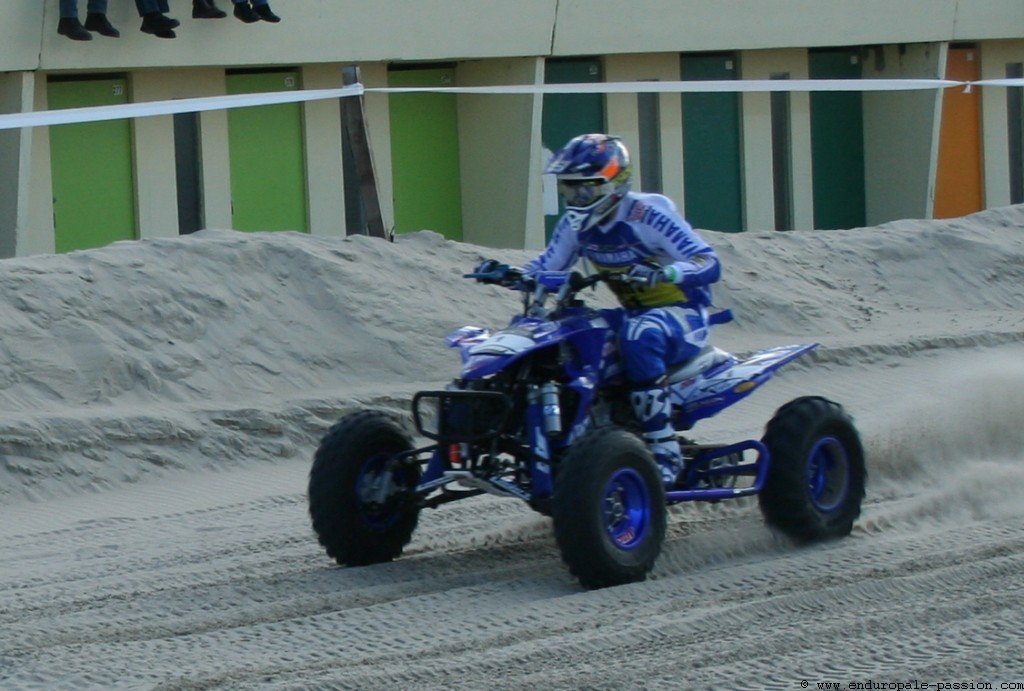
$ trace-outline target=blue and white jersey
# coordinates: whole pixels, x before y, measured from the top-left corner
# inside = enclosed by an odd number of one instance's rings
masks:
[[[620,303],[629,308],[647,308],[671,305],[704,306],[711,304],[711,294],[708,285],[720,278],[720,266],[714,251],[679,214],[673,201],[660,194],[630,192],[625,196],[612,217],[601,224],[582,232],[577,231],[579,219],[570,211],[561,218],[545,251],[525,267],[527,273],[543,270],[568,270],[581,257],[589,261],[597,271],[626,272],[636,264],[653,262],[662,266],[673,266],[680,278],[677,283],[663,283],[652,286],[613,286]]]

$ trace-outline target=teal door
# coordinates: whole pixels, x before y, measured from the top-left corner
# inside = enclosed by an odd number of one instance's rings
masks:
[[[723,231],[743,231],[743,206],[740,106],[738,93],[685,93],[682,98],[684,158],[685,215],[693,227]],[[734,54],[683,54],[681,61],[682,80],[730,80],[736,78],[738,65]]]
[[[391,94],[389,99],[395,231],[400,233],[424,230],[433,230],[453,240],[462,240],[461,183],[456,97],[453,93],[422,93]],[[393,87],[449,87],[454,85],[455,69],[449,65],[429,68],[389,70],[389,85]]]
[[[233,227],[239,231],[276,231],[281,230],[308,231],[307,210],[307,194],[301,105],[297,103],[229,109],[228,116]],[[232,73],[227,75],[227,90],[229,94],[238,94],[295,90],[299,88],[297,74],[289,71],[274,72]]]
[[[604,132],[605,126],[604,97],[600,94],[545,94],[543,98],[542,142],[545,149],[553,153],[574,137],[581,134]],[[566,83],[593,83],[602,81],[600,62],[595,57],[582,59],[548,60],[545,66],[545,82],[553,84]],[[546,233],[549,240],[561,212],[565,206],[560,198],[558,202],[559,213],[545,214]]]
[[[49,127],[56,252],[63,252],[104,246],[112,242],[136,237],[135,193],[132,158],[132,138],[130,120],[122,119],[100,122],[58,125]],[[127,82],[121,78],[79,80],[50,80],[47,85],[49,108],[56,109],[123,104],[128,102]]]
[[[810,92],[811,120],[814,222],[816,228],[827,229],[862,227],[866,222],[864,145],[862,94],[858,92]],[[862,67],[858,50],[852,49],[810,51],[809,71],[811,79],[860,79]]]

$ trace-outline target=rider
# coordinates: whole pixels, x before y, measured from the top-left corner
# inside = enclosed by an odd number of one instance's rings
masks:
[[[628,151],[619,139],[605,134],[588,134],[575,137],[553,156],[544,172],[555,175],[566,206],[546,250],[523,268],[525,273],[568,270],[582,256],[599,271],[623,272],[633,281],[610,284],[626,313],[618,336],[625,370],[630,386],[630,402],[641,425],[643,436],[658,463],[665,485],[672,485],[683,470],[684,460],[671,419],[671,404],[664,384],[667,369],[692,358],[707,344],[709,328],[707,307],[712,303],[709,285],[720,278],[720,266],[715,252],[679,214],[673,202],[664,195],[630,191],[631,164]]]

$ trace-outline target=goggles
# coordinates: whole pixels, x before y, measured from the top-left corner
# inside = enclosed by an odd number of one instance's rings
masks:
[[[562,179],[558,181],[558,190],[565,200],[566,206],[585,208],[606,197],[614,191],[614,185],[600,178],[592,178],[590,179]]]

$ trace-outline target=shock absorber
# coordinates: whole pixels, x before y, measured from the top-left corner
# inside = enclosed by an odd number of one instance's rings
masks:
[[[542,407],[542,415],[544,431],[549,436],[559,436],[562,432],[561,412],[560,399],[560,389],[558,383],[551,381],[543,384],[540,388],[540,399]]]

